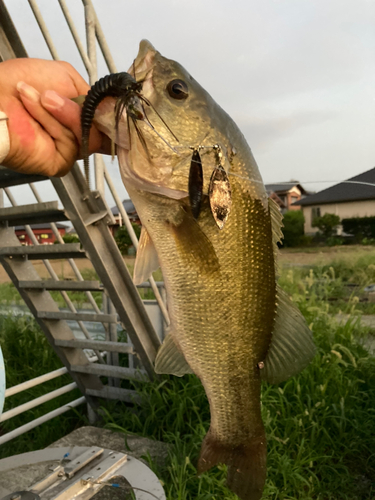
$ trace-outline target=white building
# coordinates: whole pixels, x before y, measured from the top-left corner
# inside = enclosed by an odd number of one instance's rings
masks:
[[[305,219],[305,234],[310,235],[317,233],[317,228],[312,228],[312,222],[315,217],[322,216],[326,213],[332,213],[338,215],[341,219],[359,217],[375,216],[375,168],[372,169],[331,187],[309,196],[294,203],[293,206],[301,206]]]

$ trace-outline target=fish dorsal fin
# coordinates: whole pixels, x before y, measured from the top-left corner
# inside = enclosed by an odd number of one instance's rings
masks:
[[[159,264],[157,252],[148,232],[144,226],[142,226],[140,239],[137,251],[134,269],[133,278],[134,285],[138,285],[148,280],[152,273],[159,268]]]
[[[178,348],[170,332],[166,336],[164,341],[157,354],[155,364],[155,372],[159,374],[170,374],[181,377],[186,374],[192,374],[193,372],[187,362],[182,352]]]
[[[264,368],[260,370],[261,378],[271,383],[279,383],[286,380],[290,377],[295,375],[304,369],[312,359],[315,353],[315,347],[313,342],[312,333],[300,311],[292,302],[286,293],[278,286],[277,289],[277,308],[273,333],[270,347],[264,362]]]
[[[275,264],[275,268],[276,276],[279,277],[279,268],[278,264],[279,250],[278,243],[280,243],[283,238],[282,228],[283,226],[282,222],[283,216],[277,204],[272,198],[268,198],[269,206],[269,212],[271,219],[272,235],[273,251]]]
[[[283,225],[282,222],[283,216],[276,202],[272,198],[268,198],[269,206],[269,210],[271,218],[272,228],[273,243],[276,247],[279,242],[280,244],[283,237],[282,229]]]

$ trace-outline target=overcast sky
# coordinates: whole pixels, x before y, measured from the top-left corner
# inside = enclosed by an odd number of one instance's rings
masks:
[[[332,184],[321,184],[317,181],[345,179],[375,167],[375,2],[370,0],[92,0],[119,71],[127,70],[137,53],[140,40],[145,37],[166,57],[179,61],[232,117],[244,134],[252,149],[265,183],[298,179],[308,189],[320,190]],[[38,0],[38,4],[50,31],[61,59],[71,62],[82,74],[86,74],[61,11],[57,0]],[[30,56],[51,58],[26,0],[5,0],[9,11]],[[67,4],[84,41],[83,5],[80,0],[68,0]],[[109,164],[112,175],[119,180],[118,167]],[[104,64],[100,59],[99,76],[108,74]]]

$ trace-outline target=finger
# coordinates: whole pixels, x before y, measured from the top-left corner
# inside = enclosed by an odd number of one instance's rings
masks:
[[[68,172],[77,157],[78,149],[78,145],[75,137],[71,130],[65,127],[46,110],[42,107],[40,99],[40,94],[32,87],[23,82],[19,82],[17,86],[23,105],[31,116],[43,127],[38,130],[35,147],[36,155],[46,154],[50,158],[51,163],[48,174],[52,176],[59,175],[63,175]]]
[[[41,101],[39,92],[34,88],[24,82],[18,82],[17,87],[22,102],[29,113],[36,121],[40,123],[50,136],[54,138],[61,137],[62,133],[62,125],[41,106]]]
[[[58,94],[51,90],[49,90],[41,94],[41,102],[43,107],[63,125],[72,131],[80,144],[82,143],[81,120],[81,109],[79,105],[71,100]],[[102,148],[103,136],[93,125],[90,132],[89,153],[97,152]]]

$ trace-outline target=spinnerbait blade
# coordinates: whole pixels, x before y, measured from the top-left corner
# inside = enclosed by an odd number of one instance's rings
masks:
[[[203,172],[201,160],[200,155],[198,149],[194,149],[192,156],[190,169],[189,174],[189,180],[188,184],[190,205],[191,207],[193,217],[197,219],[200,213],[201,208],[201,204],[203,193]]]
[[[218,144],[213,147],[216,155],[217,165],[211,176],[208,193],[211,211],[218,228],[222,230],[227,220],[231,209],[232,197],[231,188],[227,173],[223,166],[223,156],[221,147]]]

